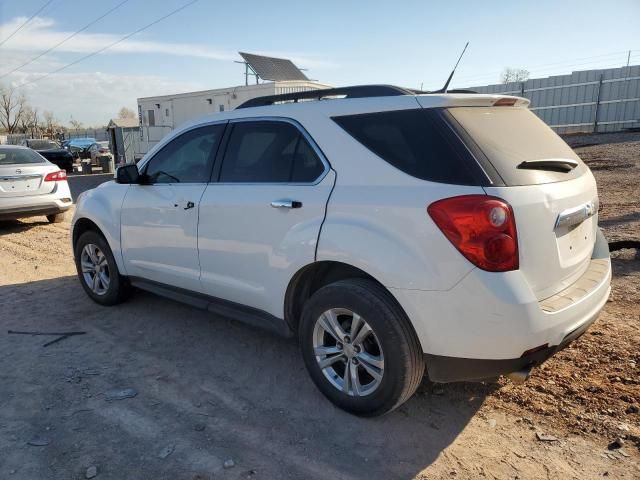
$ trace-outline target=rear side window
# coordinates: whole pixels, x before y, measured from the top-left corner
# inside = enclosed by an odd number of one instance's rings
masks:
[[[487,180],[482,180],[482,173],[474,159],[443,119],[440,113],[434,109],[414,109],[333,117],[333,120],[363,145],[381,158],[402,171],[417,178],[434,182],[469,185],[485,184]]]
[[[38,164],[44,164],[49,162],[33,150],[20,148],[2,148],[0,151],[0,165]]]
[[[514,107],[453,107],[447,111],[466,133],[470,142],[475,143],[493,166],[507,185],[533,185],[567,180],[578,177],[586,171],[586,166],[574,152],[559,136],[529,109]],[[570,171],[557,171],[547,168],[523,168],[527,162],[535,162],[542,160],[576,160],[579,166]]]
[[[312,183],[324,172],[324,165],[298,129],[291,123],[268,121],[240,122],[234,124],[223,161],[220,176],[220,182],[240,183]]]

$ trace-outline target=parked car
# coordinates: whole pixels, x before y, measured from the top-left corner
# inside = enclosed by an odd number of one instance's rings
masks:
[[[55,223],[63,221],[65,211],[71,207],[72,199],[67,181],[66,172],[36,152],[23,146],[0,145],[0,219],[4,220],[41,215],[45,215],[50,222]]]
[[[304,363],[319,390],[340,408],[361,415],[378,415],[392,410],[410,398],[426,373],[435,382],[487,380],[503,375],[522,382],[534,368],[581,335],[593,323],[609,297],[611,270],[607,243],[597,225],[598,197],[594,176],[573,150],[528,108],[528,99],[501,95],[457,94],[419,94],[393,86],[367,86],[308,92],[253,99],[233,111],[207,116],[180,128],[154,147],[139,164],[118,168],[117,179],[79,196],[71,234],[79,279],[87,295],[101,305],[114,305],[126,299],[132,285],[298,338]]]
[[[92,165],[100,166],[103,159],[106,159],[113,162],[113,156],[110,150],[109,141],[102,141],[100,142],[95,142],[87,149],[89,153],[91,160]]]
[[[85,159],[92,158],[88,149],[92,145],[96,143],[96,139],[89,137],[84,137],[82,138],[75,138],[67,140],[63,143],[66,143],[65,147],[72,155],[74,159]]]
[[[70,174],[73,170],[73,157],[67,150],[63,148],[56,142],[52,140],[42,139],[26,139],[21,142],[21,145],[28,147],[36,151],[52,163],[53,163]]]

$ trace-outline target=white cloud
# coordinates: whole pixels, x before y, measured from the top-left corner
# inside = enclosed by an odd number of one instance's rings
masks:
[[[219,60],[232,60],[237,58],[237,53],[230,51],[217,50],[208,46],[193,44],[183,44],[142,40],[131,38],[111,47],[105,52],[116,53],[159,53]],[[54,30],[55,20],[48,18],[36,17],[16,35],[10,39],[4,44],[2,49],[27,52],[41,52],[61,42],[71,35],[73,31]],[[95,51],[105,47],[122,38],[125,34],[88,33],[84,32],[75,36],[55,49],[59,52],[86,53]],[[5,38],[27,19],[23,17],[17,17],[0,26],[0,38]]]
[[[209,45],[165,42],[141,39],[133,37],[107,49],[104,53],[159,53],[169,55],[227,61],[238,60],[239,56],[236,51],[218,49]],[[61,42],[71,35],[72,31],[55,30],[56,23],[52,18],[36,17],[16,35],[7,41],[3,46],[3,50],[9,50],[39,53]],[[101,49],[113,43],[123,37],[127,33],[91,33],[83,32],[70,39],[54,50],[58,52],[88,53]],[[295,63],[302,67],[315,68],[335,68],[335,64],[327,60],[302,54],[272,53],[266,52],[265,55],[279,56],[292,59]],[[0,38],[5,38],[27,19],[23,17],[18,17],[0,25]]]
[[[126,33],[81,33],[57,47],[49,54],[45,55],[15,72],[11,72],[37,55],[59,43],[71,35],[73,31],[56,30],[56,23],[52,18],[36,17],[1,47],[0,83],[18,85],[33,106],[43,110],[51,110],[61,122],[67,123],[72,117],[86,124],[97,125],[105,124],[123,106],[135,108],[137,98],[213,88],[211,84],[203,84],[193,80],[174,81],[155,75],[122,75],[101,72],[55,73],[39,81],[40,77],[67,64],[54,55],[60,53],[86,54],[103,48],[121,38]],[[104,52],[114,54],[164,54],[182,58],[189,57],[229,62],[240,58],[236,51],[217,49],[207,45],[165,42],[146,39],[137,36],[116,45]],[[297,53],[275,52],[261,52],[266,55],[289,58],[301,67],[315,70],[335,68],[335,64],[322,58]],[[26,21],[27,17],[17,17],[0,25],[0,39],[5,38]],[[309,76],[316,78],[312,71]]]
[[[140,97],[185,92],[204,89],[202,84],[191,82],[175,82],[151,75],[117,75],[99,72],[93,72],[80,75],[62,73],[50,76],[44,81],[27,85],[19,89],[27,97],[30,104],[40,110],[51,110],[62,123],[67,124],[72,117],[90,126],[106,125],[109,119],[115,117],[122,105],[136,110],[136,99]],[[20,85],[42,75],[35,73],[16,73],[11,76],[12,83]]]

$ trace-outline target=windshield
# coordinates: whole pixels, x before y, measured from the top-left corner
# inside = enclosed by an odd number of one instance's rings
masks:
[[[69,140],[69,145],[84,147],[87,147],[91,145],[96,142],[95,139],[91,138],[77,138]]]
[[[32,150],[23,148],[2,148],[0,151],[0,165],[32,164],[39,164],[48,163],[47,160]]]
[[[454,107],[447,109],[449,113],[469,136],[508,185],[528,185],[548,183],[567,180],[581,176],[588,169],[570,147],[550,128],[528,108],[508,107]],[[542,166],[541,160],[567,160],[577,162],[577,166],[569,171],[560,172],[542,168],[536,169],[522,168],[528,162]]]
[[[52,141],[48,140],[28,140],[28,146],[33,149],[38,150],[46,150],[60,148],[58,144]]]

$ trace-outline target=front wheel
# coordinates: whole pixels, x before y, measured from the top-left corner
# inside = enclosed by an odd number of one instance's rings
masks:
[[[303,311],[299,333],[300,344],[305,364],[315,384],[326,397],[339,407],[352,413],[365,416],[374,416],[386,413],[396,408],[410,398],[420,384],[424,371],[423,355],[416,335],[405,314],[390,294],[376,282],[364,279],[351,279],[340,281],[321,288],[306,303]]]
[[[90,298],[101,305],[114,305],[126,299],[130,292],[130,285],[127,278],[120,275],[110,247],[104,237],[96,231],[87,231],[81,235],[75,246],[75,259],[78,276],[83,288]]]

